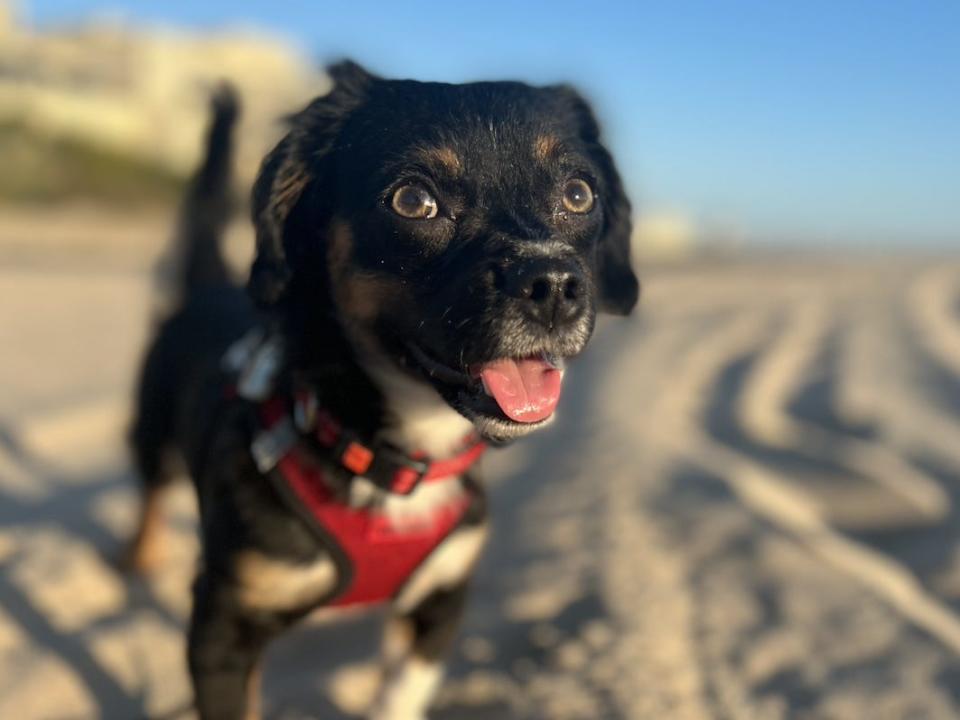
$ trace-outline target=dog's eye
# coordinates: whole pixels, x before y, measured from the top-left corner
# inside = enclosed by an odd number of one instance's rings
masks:
[[[411,219],[429,219],[437,216],[438,208],[436,199],[425,189],[418,185],[405,185],[395,191],[391,200],[392,209],[400,216]]]
[[[563,190],[562,201],[564,208],[572,213],[583,214],[587,213],[593,208],[595,200],[594,194],[590,186],[585,180],[578,178],[572,178],[566,182]]]

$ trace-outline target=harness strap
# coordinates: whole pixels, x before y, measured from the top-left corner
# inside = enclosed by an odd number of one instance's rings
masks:
[[[407,494],[420,482],[429,482],[464,473],[481,457],[487,447],[484,442],[477,442],[457,456],[444,460],[436,461],[427,464],[426,472],[421,475],[411,468],[400,468],[395,471],[392,481],[393,491],[403,494]]]
[[[310,412],[313,437],[320,446],[328,450],[336,461],[355,476],[364,477],[383,489],[401,495],[409,494],[422,482],[433,482],[464,473],[481,457],[487,447],[486,443],[473,437],[468,438],[469,446],[459,454],[445,460],[431,461],[422,453],[407,454],[387,443],[364,444],[356,435],[346,429],[325,411],[314,407]],[[255,436],[251,445],[251,451],[259,470],[265,473],[276,467],[300,440],[304,414],[302,401],[296,403],[292,421],[283,397],[275,395],[259,404],[259,414],[263,427]]]

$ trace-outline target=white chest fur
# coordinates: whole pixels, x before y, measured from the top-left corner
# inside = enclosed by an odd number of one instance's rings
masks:
[[[367,370],[377,383],[384,397],[388,415],[386,427],[382,432],[382,438],[407,452],[420,451],[435,459],[443,459],[451,456],[461,449],[463,441],[473,428],[473,424],[448,405],[432,387],[404,374],[383,359],[365,363]],[[382,507],[398,526],[408,522],[415,523],[423,516],[430,516],[436,507],[448,503],[463,491],[459,478],[452,477],[447,480],[420,485],[409,496],[388,495],[382,499]]]
[[[408,376],[390,365],[383,359],[367,365],[367,369],[377,382],[384,396],[389,417],[383,437],[408,452],[419,450],[434,458],[445,458],[456,452],[467,435],[473,428],[472,423],[447,404],[435,389],[423,382]]]

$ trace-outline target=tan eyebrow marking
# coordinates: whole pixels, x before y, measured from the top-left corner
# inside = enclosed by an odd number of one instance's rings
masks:
[[[439,163],[452,173],[459,174],[462,170],[462,163],[460,158],[452,148],[444,146],[442,147],[427,148],[423,150],[423,154],[427,159],[435,161]]]
[[[537,160],[542,161],[546,160],[557,152],[560,147],[560,141],[558,137],[551,134],[538,136],[535,140],[533,147],[535,156]]]

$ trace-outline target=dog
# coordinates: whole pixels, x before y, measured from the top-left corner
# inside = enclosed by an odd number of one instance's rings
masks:
[[[560,398],[565,361],[584,351],[599,311],[629,315],[640,289],[630,259],[631,208],[588,102],[569,86],[534,87],[518,82],[439,83],[383,79],[346,60],[329,68],[333,88],[288,119],[287,133],[263,161],[251,195],[257,250],[246,289],[234,283],[217,246],[230,214],[231,135],[238,106],[230,90],[215,93],[206,156],[188,191],[182,212],[178,301],[157,330],[143,363],[130,439],[144,491],[140,525],[129,551],[130,566],[144,571],[157,563],[162,493],[174,473],[171,458],[182,457],[198,491],[202,547],[188,636],[188,661],[197,710],[203,720],[254,717],[258,712],[258,662],[267,642],[320,605],[390,604],[384,642],[383,683],[368,716],[376,720],[424,719],[464,608],[467,585],[488,531],[483,492],[473,465],[486,445],[503,445],[549,424]]]

